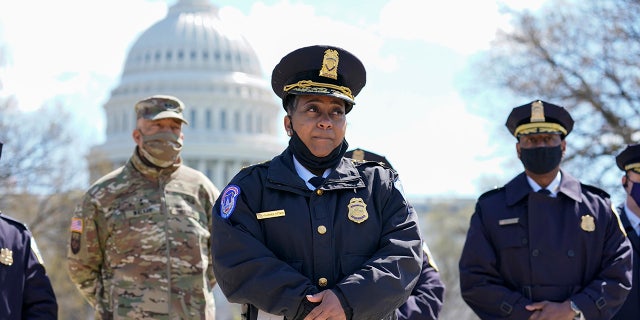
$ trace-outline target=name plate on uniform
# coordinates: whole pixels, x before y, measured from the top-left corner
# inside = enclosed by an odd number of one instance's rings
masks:
[[[256,217],[258,220],[272,218],[283,216],[285,216],[285,211],[282,209],[278,210],[264,212],[260,212],[256,214]]]
[[[499,225],[506,225],[517,224],[519,222],[519,218],[517,217],[514,218],[504,219],[499,220]]]

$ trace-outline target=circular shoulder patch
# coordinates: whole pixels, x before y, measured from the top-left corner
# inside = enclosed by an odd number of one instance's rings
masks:
[[[233,212],[235,208],[238,196],[239,196],[241,191],[239,186],[234,185],[228,185],[225,189],[221,197],[220,216],[225,219],[229,217]]]

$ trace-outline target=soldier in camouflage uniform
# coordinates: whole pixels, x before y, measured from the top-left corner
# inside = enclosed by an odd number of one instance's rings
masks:
[[[212,290],[216,282],[213,274],[210,245],[211,211],[219,192],[209,179],[200,172],[183,165],[179,155],[183,142],[182,124],[188,122],[182,117],[183,103],[174,96],[152,96],[138,102],[135,106],[138,127],[132,133],[137,146],[128,163],[96,181],[87,192],[71,219],[68,264],[70,276],[86,299],[95,309],[96,319],[213,319],[215,314],[214,298]]]

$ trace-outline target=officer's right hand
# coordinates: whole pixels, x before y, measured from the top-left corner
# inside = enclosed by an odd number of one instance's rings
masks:
[[[530,311],[533,311],[533,313],[529,318],[529,320],[572,320],[575,316],[575,312],[571,308],[568,302],[559,303],[555,302],[545,301],[540,302],[536,302],[528,305],[525,308]]]
[[[311,302],[315,303],[320,302],[320,305],[316,306],[303,320],[324,320],[328,319],[335,320],[346,320],[346,316],[343,309],[341,304],[338,298],[333,291],[329,290],[325,290],[321,292],[313,295],[307,295],[307,299]]]

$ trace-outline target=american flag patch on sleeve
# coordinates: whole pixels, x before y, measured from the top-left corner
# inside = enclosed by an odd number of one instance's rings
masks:
[[[77,232],[82,233],[83,231],[83,222],[81,218],[72,218],[70,229],[71,232]]]

